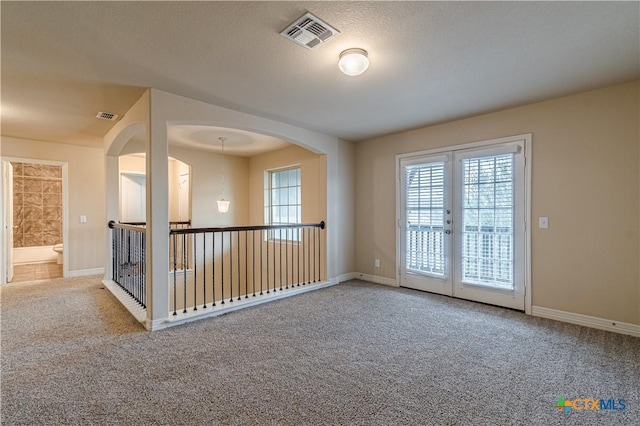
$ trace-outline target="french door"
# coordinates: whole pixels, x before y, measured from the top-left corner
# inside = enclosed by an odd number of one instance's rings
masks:
[[[400,241],[401,247],[400,286],[412,288],[522,310],[525,306],[526,213],[525,208],[525,140],[515,140],[509,142],[404,158],[400,158]]]

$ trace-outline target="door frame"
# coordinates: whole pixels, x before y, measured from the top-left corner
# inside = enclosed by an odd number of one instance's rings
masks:
[[[63,278],[69,277],[69,241],[68,230],[69,226],[68,183],[68,162],[57,161],[29,158],[1,156],[0,159],[1,163],[10,162],[28,163],[35,164],[61,166],[62,170],[62,241],[64,245],[63,256]],[[6,273],[5,268],[7,256],[3,249],[0,261],[0,285],[6,284]],[[2,218],[3,225],[5,220],[4,202],[4,193],[0,201],[2,205],[0,211]],[[5,241],[5,235],[4,226],[1,227],[2,237],[2,241]]]
[[[2,260],[3,269],[2,270],[2,277],[3,283],[12,281],[14,276],[13,261],[13,195],[13,165],[9,162],[2,161],[2,189],[3,193],[2,198],[3,202],[2,209],[3,214],[2,221],[3,234],[2,239],[2,245],[4,252],[4,256]]]
[[[396,224],[395,228],[396,234],[396,282],[399,287],[401,281],[402,255],[402,222],[402,172],[401,161],[413,158],[473,148],[480,148],[500,144],[519,141],[524,144],[525,168],[524,208],[525,212],[525,237],[524,270],[525,313],[531,315],[532,298],[531,279],[531,169],[532,137],[531,133],[517,135],[462,144],[414,152],[395,155],[396,189]]]

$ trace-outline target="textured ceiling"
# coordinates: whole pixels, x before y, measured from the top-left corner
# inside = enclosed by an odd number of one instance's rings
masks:
[[[220,138],[225,138],[224,151],[227,154],[237,156],[249,157],[266,152],[284,148],[290,146],[290,144],[280,139],[238,129],[220,128],[220,127],[196,125],[172,125],[168,127],[168,138],[173,144],[178,145],[186,146],[198,149],[221,153],[222,151],[222,143]]]
[[[640,2],[122,2],[1,2],[2,135],[102,147],[102,137],[114,123],[95,119],[98,110],[124,114],[148,86],[150,87],[315,130],[349,140],[359,140],[640,78]],[[339,36],[314,50],[306,50],[279,35],[279,31],[308,10],[342,32]],[[346,77],[337,70],[338,53],[351,46],[367,49],[372,63],[368,71],[359,77]]]

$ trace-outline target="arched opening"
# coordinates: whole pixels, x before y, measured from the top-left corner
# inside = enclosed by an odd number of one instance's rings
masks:
[[[199,124],[181,124],[168,125],[169,156],[191,164],[192,175],[192,235],[169,234],[170,270],[169,283],[169,304],[171,313],[189,313],[198,306],[209,306],[213,303],[227,304],[256,295],[273,293],[297,286],[319,282],[326,277],[326,254],[319,251],[327,245],[324,233],[312,229],[258,230],[251,227],[281,226],[318,223],[326,219],[326,157],[280,138],[232,128]],[[231,202],[229,211],[223,214],[218,211],[216,201],[223,196]],[[252,228],[236,231],[224,231],[230,227]],[[220,229],[214,232],[203,231],[211,227]],[[184,252],[181,247],[194,248]]]
[[[207,123],[171,123],[167,126],[169,174],[169,221],[191,220],[192,226],[200,227],[215,226],[262,225],[270,223],[269,218],[275,216],[275,206],[265,202],[266,192],[269,188],[269,173],[284,168],[300,168],[301,199],[292,201],[287,197],[279,201],[280,207],[300,208],[296,214],[278,214],[275,223],[289,222],[295,217],[301,223],[318,222],[327,218],[327,187],[326,156],[296,142],[247,130],[212,125]],[[127,126],[111,145],[108,151],[118,157],[118,211],[117,216],[120,221],[136,221],[123,217],[122,185],[124,172],[127,184],[136,191],[145,181],[146,126],[140,124]],[[223,196],[231,201],[229,212],[224,215],[218,211],[216,201]],[[189,184],[188,193],[177,181],[181,174],[183,181],[188,173]],[[264,211],[271,205],[271,215]],[[224,154],[220,138],[224,138]],[[188,207],[184,203],[188,195]],[[188,208],[188,218],[184,216]]]
[[[326,157],[284,139],[245,130],[210,125],[181,123],[168,125],[169,153],[172,157],[190,164],[192,169],[192,217],[194,226],[217,226],[266,225],[272,223],[268,218],[274,216],[275,207],[279,205],[283,211],[274,222],[284,223],[307,223],[324,220],[326,216]],[[299,169],[300,198],[295,200],[293,188],[291,198],[282,190],[272,195],[279,197],[275,206],[269,199],[269,173],[283,169]],[[229,212],[222,215],[217,209],[216,200],[224,196],[231,201]],[[285,207],[299,210],[290,214],[284,214]],[[271,215],[264,211],[272,206]],[[221,151],[224,138],[224,153]]]
[[[263,292],[274,295],[283,291],[335,284],[335,279],[329,280],[328,267],[336,256],[330,256],[325,221],[336,215],[335,209],[329,210],[327,204],[328,192],[335,192],[337,180],[329,178],[329,168],[336,172],[337,160],[341,154],[338,139],[150,89],[114,129],[107,139],[107,171],[109,202],[106,210],[110,220],[120,217],[119,194],[120,156],[145,153],[147,198],[146,207],[147,224],[145,230],[116,227],[121,236],[126,232],[138,232],[135,236],[120,241],[139,241],[141,250],[113,251],[109,261],[114,279],[131,277],[132,286],[123,289],[145,308],[144,321],[148,329],[164,328],[169,323],[187,321],[194,315],[215,315],[218,310],[201,312],[209,306],[227,307],[235,300],[234,308],[252,296],[260,304]],[[171,219],[172,202],[169,195],[169,157],[189,165],[191,227],[187,229],[170,229],[164,224]],[[232,203],[227,213],[218,212],[217,201],[222,196]],[[134,265],[129,255],[147,251]],[[339,228],[331,228],[328,235],[338,235]],[[117,234],[113,228],[109,238]]]

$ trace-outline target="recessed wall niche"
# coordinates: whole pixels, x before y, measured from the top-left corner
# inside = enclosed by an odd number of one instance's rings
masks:
[[[62,243],[62,166],[12,162],[14,178],[13,195],[14,248],[23,247],[48,246]]]

